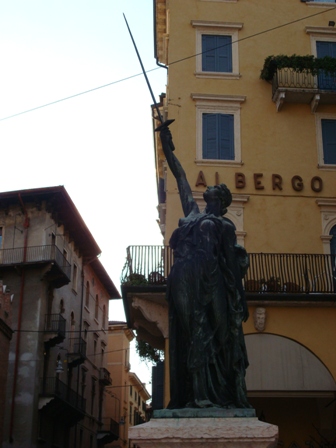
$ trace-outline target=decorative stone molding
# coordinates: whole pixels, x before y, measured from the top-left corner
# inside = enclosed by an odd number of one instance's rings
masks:
[[[169,335],[168,314],[168,307],[152,302],[148,300],[141,299],[137,297],[133,298],[132,306],[136,309],[140,310],[146,320],[150,322],[155,323],[165,339],[167,339]]]
[[[254,312],[253,316],[254,320],[254,326],[257,331],[261,332],[265,330],[266,322],[266,308],[262,307],[257,307]]]
[[[336,225],[336,199],[328,198],[323,199],[317,199],[316,202],[319,207],[320,207],[321,219],[322,230],[321,239],[323,243],[323,252],[326,254],[330,254],[330,242],[331,238],[330,233],[332,227]]]

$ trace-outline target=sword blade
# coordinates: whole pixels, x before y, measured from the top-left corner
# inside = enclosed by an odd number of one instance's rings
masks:
[[[139,53],[135,42],[129,26],[126,18],[125,14],[123,14],[129,33],[132,41],[139,61],[141,66],[142,71],[144,76],[149,90],[157,113],[161,124],[163,124],[163,118],[160,111],[150,84],[144,67]]]

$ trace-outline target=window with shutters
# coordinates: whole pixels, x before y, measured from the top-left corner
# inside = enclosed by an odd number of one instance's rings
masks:
[[[329,169],[336,169],[336,114],[316,114],[317,139],[318,151],[318,160],[320,168]]]
[[[195,21],[190,22],[196,31],[196,76],[206,78],[237,79],[240,77],[239,70],[238,44],[238,32],[244,24],[239,23],[200,21]]]
[[[232,37],[225,35],[214,35],[202,34],[202,71],[211,72],[232,72]]]
[[[327,56],[334,58],[336,58],[336,41],[330,41],[316,40],[316,53],[318,58],[323,58]],[[323,72],[318,75],[318,88],[322,90],[329,90],[336,91],[336,76]]]
[[[245,97],[241,96],[207,95],[192,94],[192,97],[196,103],[196,163],[202,165],[221,165],[225,164],[239,166],[242,164],[241,155],[240,117],[241,103],[245,101]]]
[[[202,159],[231,160],[235,160],[234,135],[234,114],[224,114],[202,113],[202,120],[203,135],[202,148]]]
[[[327,4],[332,3],[336,3],[336,0],[301,0],[301,1],[306,3],[308,4],[321,3],[325,3]]]

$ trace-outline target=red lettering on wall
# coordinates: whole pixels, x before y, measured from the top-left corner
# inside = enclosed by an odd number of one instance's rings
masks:
[[[283,190],[282,185],[282,176],[277,174],[272,174],[272,189],[275,190],[278,188],[281,192],[282,188]]]
[[[258,190],[263,190],[264,188],[264,187],[261,182],[260,178],[264,177],[262,173],[255,173],[254,176],[254,181],[255,189]]]
[[[316,176],[311,179],[311,189],[315,192],[321,192],[323,188],[323,183],[322,179],[318,176]]]
[[[245,188],[246,184],[246,179],[244,174],[242,173],[235,173],[235,185],[237,189],[240,189]]]
[[[207,187],[207,185],[203,171],[200,171],[197,178],[196,182],[196,186],[202,186]]]
[[[302,191],[304,187],[303,180],[301,177],[302,176],[295,175],[291,180],[292,186],[295,191]]]

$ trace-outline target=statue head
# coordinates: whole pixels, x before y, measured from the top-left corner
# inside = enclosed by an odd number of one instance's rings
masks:
[[[256,330],[260,331],[264,331],[265,327],[266,319],[266,309],[262,307],[259,307],[255,309],[254,314],[254,325]]]
[[[207,204],[206,208],[207,212],[214,212],[215,205],[219,203],[220,210],[214,214],[223,215],[227,212],[227,207],[231,204],[232,200],[232,195],[228,187],[224,184],[220,184],[215,186],[207,188],[203,195],[204,199]]]

